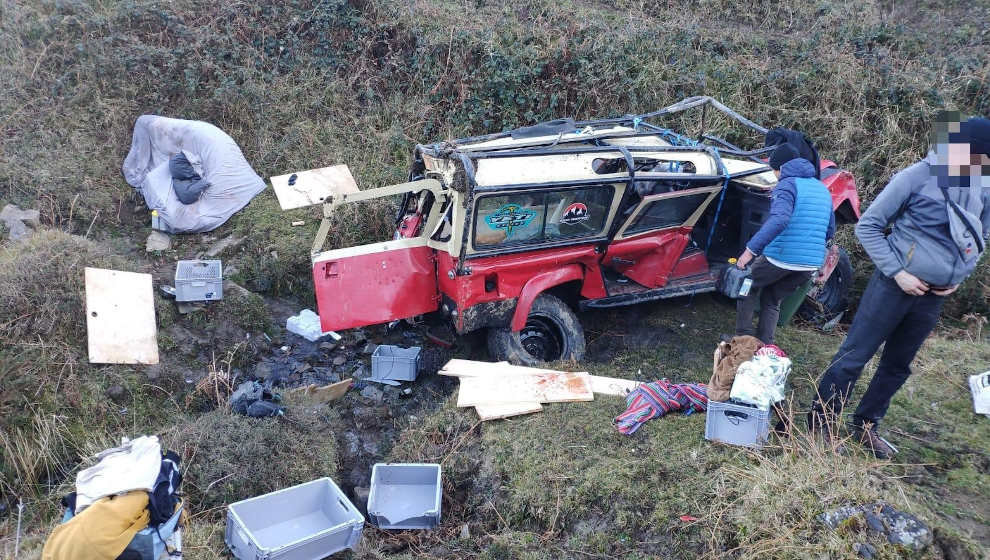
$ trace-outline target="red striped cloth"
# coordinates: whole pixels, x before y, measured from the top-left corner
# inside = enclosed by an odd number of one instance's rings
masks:
[[[627,410],[615,418],[615,423],[619,432],[628,435],[633,433],[643,424],[647,421],[664,415],[673,410],[682,410],[687,414],[706,410],[707,406],[706,385],[698,383],[671,383],[666,378],[657,381],[641,385],[627,395]]]

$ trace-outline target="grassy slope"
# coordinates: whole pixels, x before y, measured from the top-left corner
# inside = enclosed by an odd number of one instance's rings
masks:
[[[855,171],[867,201],[893,171],[922,155],[928,121],[938,106],[990,114],[985,37],[978,22],[988,20],[988,6],[966,2],[921,2],[903,6],[874,1],[855,7],[828,1],[787,6],[758,1],[744,14],[733,1],[592,3],[533,0],[512,3],[327,0],[228,4],[212,0],[0,3],[0,134],[0,200],[40,208],[45,225],[98,239],[98,245],[60,238],[37,242],[38,254],[3,253],[0,353],[4,498],[29,493],[33,545],[40,545],[70,459],[128,432],[150,430],[177,437],[199,420],[182,405],[182,371],[209,369],[209,356],[226,356],[229,340],[211,338],[190,350],[162,337],[168,359],[160,379],[150,384],[139,369],[87,366],[79,316],[81,267],[90,264],[147,270],[202,249],[198,237],[178,238],[175,251],[149,258],[136,251],[147,229],[127,217],[131,191],[119,175],[134,119],[143,112],[209,120],[232,134],[262,177],[337,162],[349,163],[363,189],[402,180],[413,143],[492,131],[560,116],[605,116],[653,109],[685,96],[707,92],[761,122],[799,125],[818,140],[824,153]],[[446,537],[455,537],[462,519],[480,539],[415,542],[407,555],[479,554],[494,558],[602,555],[693,555],[700,550],[756,555],[765,546],[786,544],[780,555],[801,555],[806,542],[848,555],[855,535],[836,540],[817,531],[809,516],[824,503],[879,496],[965,531],[986,524],[987,422],[973,418],[960,380],[990,361],[986,344],[935,338],[918,361],[924,375],[913,378],[891,410],[892,425],[916,438],[895,435],[909,462],[927,466],[872,469],[867,461],[783,449],[763,459],[702,443],[700,416],[657,421],[629,440],[618,437],[608,420],[623,409],[619,399],[550,407],[542,415],[475,428],[471,414],[445,408],[405,435],[405,459],[446,459],[449,478]],[[714,333],[728,330],[726,309],[707,305],[682,310],[680,303],[589,317],[588,336],[618,349],[615,360],[590,366],[596,373],[705,380]],[[226,260],[251,290],[309,298],[308,249],[319,212],[279,213],[273,194],[265,192],[215,234],[249,236]],[[269,329],[256,299],[247,298],[206,317],[179,320],[166,304],[158,306],[162,330],[179,323],[207,334],[230,323],[250,333]],[[795,382],[800,402],[806,404],[811,384],[799,378],[821,372],[839,339],[795,329],[784,334],[784,345],[806,367]],[[330,243],[351,243],[384,234],[390,208],[379,206],[337,219]],[[212,557],[221,550],[222,520],[207,504],[187,536],[192,557]],[[952,315],[990,310],[986,264],[953,300]],[[629,312],[662,334],[658,346],[609,341],[625,332]],[[333,445],[327,442],[290,477],[298,481],[315,472],[333,474]],[[370,535],[368,558],[411,540]],[[129,417],[103,395],[112,384],[125,387]],[[837,473],[826,495],[802,485],[825,471]],[[10,516],[0,519],[0,550],[9,550]],[[691,512],[704,520],[688,527],[670,519]],[[37,305],[49,321],[20,322]],[[768,475],[748,493],[738,481]],[[161,408],[163,390],[174,395],[177,408]],[[293,219],[308,220],[303,229],[288,226]]]

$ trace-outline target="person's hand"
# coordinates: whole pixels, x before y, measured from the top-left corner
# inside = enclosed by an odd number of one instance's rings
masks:
[[[906,293],[910,295],[919,296],[923,295],[928,292],[929,288],[928,284],[915,276],[903,270],[894,275],[894,279],[900,288]]]
[[[939,296],[947,296],[955,292],[958,287],[958,283],[957,285],[953,285],[943,289],[931,289],[932,293]]]
[[[752,261],[754,254],[747,248],[739,257],[737,260],[736,265],[739,269],[743,269]]]

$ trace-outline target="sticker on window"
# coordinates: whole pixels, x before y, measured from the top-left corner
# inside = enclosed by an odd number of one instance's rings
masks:
[[[571,225],[586,221],[590,219],[590,214],[587,207],[584,203],[576,202],[566,208],[561,217],[560,222],[567,225]]]
[[[528,225],[536,215],[537,211],[522,208],[519,204],[510,203],[504,205],[489,216],[485,217],[485,221],[491,229],[500,229],[505,230],[507,237],[512,235],[513,231],[518,228],[522,228]]]

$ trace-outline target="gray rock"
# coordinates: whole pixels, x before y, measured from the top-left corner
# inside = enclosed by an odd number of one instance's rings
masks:
[[[344,364],[347,360],[346,356],[345,356],[339,355],[341,356],[336,356],[332,361],[333,365],[338,366],[340,366]]]
[[[149,235],[146,241],[146,252],[165,251],[171,249],[171,237],[166,233],[155,230],[154,229]]]
[[[188,314],[200,311],[205,310],[205,304],[198,302],[176,302],[177,309],[180,314]]]
[[[145,371],[146,375],[149,380],[153,380],[157,379],[162,376],[163,370],[163,364],[159,362],[158,364],[151,365],[147,367]]]
[[[362,445],[363,450],[370,455],[377,455],[379,452],[379,446],[377,442],[371,441],[365,441]]]
[[[471,537],[470,529],[468,524],[463,524],[460,530],[459,537],[464,540],[469,540]]]
[[[205,251],[205,255],[209,257],[215,257],[219,255],[228,248],[235,247],[243,242],[246,238],[231,235],[218,241]]]
[[[362,353],[368,355],[373,354],[377,348],[379,346],[378,345],[368,342],[365,346]]]
[[[126,391],[124,387],[120,385],[113,385],[107,389],[106,393],[108,398],[109,398],[117,404],[121,404],[127,400],[127,396]]]
[[[21,210],[18,206],[11,204],[7,204],[0,212],[0,220],[9,232],[8,237],[12,240],[20,240],[28,237],[32,234],[33,230],[40,227],[40,214],[38,210]]]
[[[382,403],[384,395],[381,390],[373,386],[369,386],[364,388],[361,392],[361,396],[370,400],[377,403]]]
[[[271,376],[272,370],[272,365],[266,361],[262,361],[255,365],[253,374],[255,378],[260,379],[266,379]]]
[[[358,454],[360,450],[360,439],[357,434],[351,431],[348,431],[343,434],[343,438],[345,445],[344,449],[349,456],[354,456]]]
[[[922,550],[931,544],[933,540],[933,533],[927,525],[912,515],[898,510],[886,504],[880,503],[874,503],[858,506],[846,505],[830,512],[823,513],[818,517],[824,524],[834,530],[850,519],[857,518],[861,521],[860,525],[872,531],[883,534],[890,543],[903,546],[918,551]]]
[[[876,553],[876,549],[871,545],[867,543],[855,543],[853,547],[856,552],[863,558],[872,559]]]
[[[331,352],[337,348],[337,343],[330,341],[326,341],[319,344],[320,349],[327,352]]]

